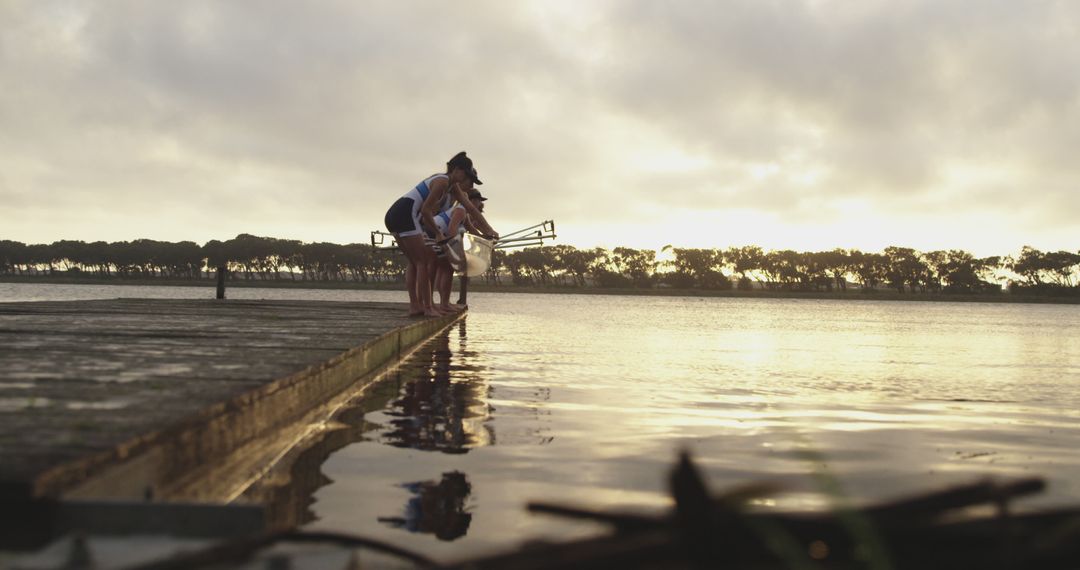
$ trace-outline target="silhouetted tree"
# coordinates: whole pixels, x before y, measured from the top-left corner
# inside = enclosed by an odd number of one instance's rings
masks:
[[[680,288],[726,289],[732,286],[728,274],[739,277],[739,289],[751,289],[755,280],[772,289],[812,291],[845,289],[849,279],[859,282],[864,291],[887,285],[900,292],[930,292],[963,293],[999,291],[1004,270],[1015,276],[1018,290],[1055,294],[1080,289],[1080,252],[1063,251],[1045,252],[1026,245],[1017,256],[977,258],[963,250],[941,250],[921,253],[911,248],[890,246],[882,254],[839,249],[824,252],[766,251],[756,245],[722,249],[664,247],[673,255],[664,265],[665,272],[658,273],[657,252],[623,247],[579,249],[565,244],[512,251],[495,250],[485,280],[498,285],[507,274],[515,285],[560,285],[612,287],[651,287],[658,280]],[[201,246],[189,241],[167,242],[145,239],[117,242],[61,240],[48,244],[29,244],[0,239],[0,275],[81,274],[101,277],[195,279],[208,277],[221,265],[247,279],[281,279],[286,272],[292,280],[349,280],[362,283],[404,279],[405,260],[399,253],[379,250],[367,244],[304,243],[297,241],[241,234],[227,241],[212,240]]]
[[[19,274],[29,271],[29,250],[25,243],[9,240],[0,240],[0,269],[6,274]]]
[[[594,250],[581,250],[569,245],[558,245],[551,248],[554,255],[558,262],[558,266],[568,275],[572,277],[575,285],[580,286],[585,286],[587,282],[587,277],[590,265],[595,261],[597,254]]]
[[[652,250],[639,250],[630,248],[620,247],[614,249],[611,261],[620,273],[629,279],[635,287],[643,288],[651,286],[657,264],[656,259],[656,252]]]
[[[731,285],[730,280],[722,272],[725,262],[723,253],[715,249],[679,248],[670,248],[675,258],[672,262],[673,270],[666,278],[670,284],[679,287],[699,287],[707,289],[729,289]]]
[[[872,253],[865,253],[858,250],[850,250],[849,255],[851,262],[852,273],[858,278],[863,290],[875,290],[884,280],[888,272],[888,259],[884,254]]]
[[[918,253],[915,249],[891,246],[885,248],[884,253],[888,261],[887,279],[891,287],[896,288],[898,292],[903,293],[906,284],[911,292],[915,292],[917,288],[925,283],[928,269]]]
[[[839,248],[825,252],[821,252],[817,254],[817,262],[821,270],[828,279],[826,286],[827,290],[832,290],[833,286],[842,291],[846,291],[847,287],[847,276],[852,270],[852,259],[849,251]]]
[[[752,278],[750,273],[756,271],[762,271],[765,264],[765,252],[758,246],[750,246],[734,247],[725,250],[723,256],[725,260],[740,277],[740,281]]]

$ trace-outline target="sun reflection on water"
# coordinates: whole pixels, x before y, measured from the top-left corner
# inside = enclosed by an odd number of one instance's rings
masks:
[[[773,481],[789,492],[755,503],[762,509],[822,509],[831,501],[821,493],[821,476],[829,476],[857,503],[894,497],[987,476],[1044,475],[1052,485],[1042,502],[1080,500],[1080,459],[1072,444],[1080,434],[1080,310],[1024,306],[774,300],[505,295],[477,293],[468,318],[402,368],[384,407],[366,412],[367,436],[332,453],[320,469],[335,482],[314,493],[317,526],[355,528],[398,543],[410,541],[439,557],[506,547],[525,538],[568,538],[598,531],[597,527],[522,515],[523,504],[531,499],[654,512],[670,506],[664,477],[678,449],[692,449],[714,490],[758,480]],[[405,522],[417,506],[428,513],[444,513],[459,525],[467,513],[467,531],[449,540],[431,533],[402,531],[441,526]],[[452,472],[468,482],[468,495],[431,495]]]

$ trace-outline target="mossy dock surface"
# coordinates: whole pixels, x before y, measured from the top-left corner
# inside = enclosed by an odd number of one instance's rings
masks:
[[[226,486],[198,480],[214,462],[300,419],[330,399],[369,383],[377,371],[461,317],[408,319],[406,304],[379,303],[279,301],[120,299],[103,301],[0,303],[0,498],[15,500],[70,496],[135,498],[142,497],[221,500]]]

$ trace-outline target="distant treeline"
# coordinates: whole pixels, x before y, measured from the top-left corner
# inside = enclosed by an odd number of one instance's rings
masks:
[[[630,288],[670,287],[683,289],[740,290],[831,291],[891,289],[901,293],[1000,293],[1006,284],[1012,292],[1080,295],[1080,252],[1045,252],[1026,246],[1015,256],[978,258],[962,250],[922,252],[903,247],[888,247],[878,254],[845,248],[819,252],[767,251],[757,246],[710,249],[666,247],[659,251],[620,247],[580,249],[565,244],[495,252],[490,269],[482,278],[494,285]],[[404,279],[405,257],[367,244],[310,243],[242,234],[228,241],[213,240],[201,246],[193,242],[164,242],[144,239],[125,242],[56,241],[50,244],[28,244],[0,239],[0,275],[17,276],[56,275],[101,278],[194,280],[210,278],[215,268],[226,267],[234,278],[249,280],[346,281],[362,283],[392,282]]]

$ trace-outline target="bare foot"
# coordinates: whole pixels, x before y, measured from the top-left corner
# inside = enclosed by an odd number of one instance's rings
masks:
[[[464,308],[458,305],[448,304],[446,305],[439,305],[438,308],[441,311],[447,314],[451,314],[459,312]]]
[[[425,312],[422,310],[418,311],[411,311],[406,315],[410,318],[422,317],[425,316]]]

